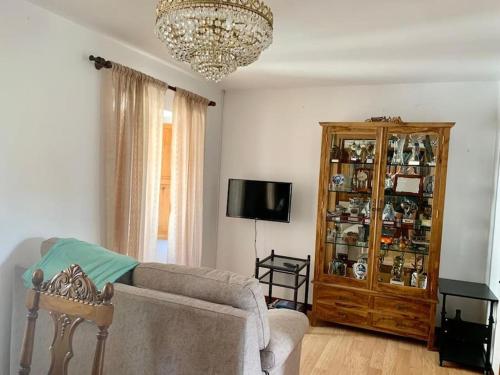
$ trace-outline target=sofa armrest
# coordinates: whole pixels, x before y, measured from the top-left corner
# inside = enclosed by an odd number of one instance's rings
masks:
[[[256,318],[253,314],[231,307],[167,293],[125,285],[115,284],[115,317],[110,334],[110,346],[106,360],[107,364],[120,362],[120,368],[110,367],[108,373],[133,374],[239,374],[246,375],[260,374],[261,370],[256,328]],[[116,345],[117,351],[110,348],[116,341]],[[128,359],[122,358],[125,352]]]
[[[303,337],[309,328],[309,320],[305,315],[296,311],[284,309],[273,309],[269,311],[268,316],[270,325],[271,335],[270,343],[266,349],[260,351],[262,369],[270,372],[274,369],[280,367],[285,363],[292,352],[301,344]]]

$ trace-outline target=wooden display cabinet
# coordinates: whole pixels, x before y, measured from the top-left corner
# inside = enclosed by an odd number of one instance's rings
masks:
[[[313,324],[319,319],[413,338],[426,341],[429,348],[434,346],[435,316],[448,152],[450,130],[454,123],[409,123],[382,121],[351,123],[320,123],[323,129],[319,187],[315,270],[312,318]]]

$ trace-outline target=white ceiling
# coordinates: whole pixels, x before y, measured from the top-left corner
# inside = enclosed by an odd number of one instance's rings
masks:
[[[275,20],[274,43],[262,55],[259,61],[248,67],[242,68],[221,83],[224,88],[293,87],[325,85],[482,80],[500,80],[500,0],[265,0],[273,9]],[[153,33],[156,0],[30,0],[30,1],[83,25],[102,32],[166,61],[189,70],[188,66],[174,62]]]

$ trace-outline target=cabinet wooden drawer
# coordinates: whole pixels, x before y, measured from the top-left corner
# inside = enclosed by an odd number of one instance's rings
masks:
[[[423,302],[412,302],[408,300],[404,299],[389,298],[381,297],[374,297],[374,302],[373,309],[376,311],[392,313],[400,314],[405,315],[412,316],[424,319],[428,319],[430,312],[430,304]]]
[[[317,317],[323,320],[347,324],[367,326],[368,324],[368,311],[361,308],[343,308],[326,304],[316,303],[315,309]]]
[[[369,295],[367,294],[347,289],[336,288],[320,286],[315,291],[315,301],[320,303],[325,304],[335,305],[341,307],[353,307],[351,306],[365,307],[367,308],[369,304]]]
[[[428,334],[429,328],[428,323],[415,318],[411,318],[399,317],[375,313],[372,313],[372,323],[373,327],[382,329],[405,335],[410,336],[421,338],[426,338]]]

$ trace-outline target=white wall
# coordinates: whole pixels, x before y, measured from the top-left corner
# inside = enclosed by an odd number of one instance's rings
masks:
[[[492,210],[491,239],[491,254],[489,264],[489,287],[498,298],[500,298],[500,198],[500,184],[498,179],[500,175],[499,167],[500,155],[500,85],[499,83],[498,119],[499,117],[496,151],[496,172],[495,176],[496,180],[496,193]],[[495,335],[493,349],[494,349],[493,368],[494,370],[499,368],[500,364],[500,330],[497,324],[495,327]],[[497,322],[500,316],[497,316]]]
[[[0,6],[0,242],[0,374],[8,374],[12,270],[15,264],[29,265],[38,259],[40,240],[53,236],[74,236],[85,240],[99,242],[101,237],[101,201],[99,107],[100,73],[86,60],[89,54],[99,54],[209,98],[217,102],[217,108],[209,107],[206,141],[205,194],[207,198],[204,208],[205,225],[203,264],[215,266],[217,222],[213,218],[217,216],[220,153],[222,92],[214,86],[170,67],[114,41],[21,0],[1,0]]]
[[[316,212],[321,136],[319,121],[361,121],[372,116],[398,115],[407,121],[456,121],[456,126],[452,129],[444,221],[440,276],[474,281],[485,282],[487,264],[490,216],[494,183],[494,152],[497,127],[497,83],[438,83],[434,84],[417,84],[272,90],[226,91],[223,119],[223,132],[217,266],[251,276],[254,267],[253,244],[253,223],[248,220],[225,217],[228,178],[238,178],[291,181],[293,185],[291,224],[259,222],[258,248],[261,258],[274,249],[279,253],[301,257],[310,254],[314,257]],[[467,318],[471,310],[467,309],[463,314]],[[471,317],[480,320],[480,312]]]

